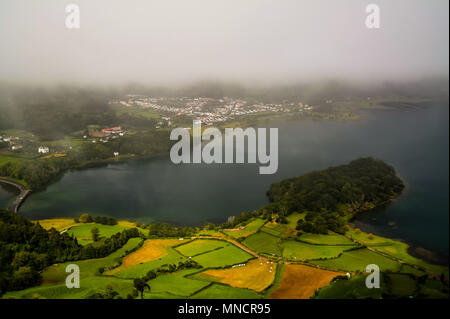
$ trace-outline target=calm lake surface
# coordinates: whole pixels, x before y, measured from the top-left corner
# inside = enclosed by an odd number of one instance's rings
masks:
[[[173,165],[168,157],[76,171],[67,173],[62,179],[41,192],[32,194],[21,208],[22,213],[29,218],[73,217],[85,212],[132,220],[149,221],[155,220],[187,225],[203,224],[207,221],[222,222],[229,216],[267,204],[266,192],[272,182],[335,165],[346,163],[358,157],[371,156],[381,159],[394,166],[406,185],[405,193],[392,203],[374,211],[360,214],[354,222],[364,230],[404,240],[416,246],[448,254],[449,236],[449,140],[448,103],[430,105],[423,109],[407,111],[370,111],[361,121],[347,122],[325,121],[309,121],[277,123],[271,126],[279,126],[279,169],[275,175],[258,175],[258,165],[233,164],[210,165],[202,164]],[[0,188],[0,203],[9,201],[11,194]]]

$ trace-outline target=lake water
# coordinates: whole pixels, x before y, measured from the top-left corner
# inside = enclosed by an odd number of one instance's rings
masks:
[[[330,166],[345,163],[362,156],[371,156],[379,158],[394,166],[407,185],[404,194],[386,207],[359,215],[355,223],[364,230],[405,240],[413,245],[436,251],[448,253],[449,232],[449,140],[448,103],[430,105],[426,108],[412,111],[373,111],[366,114],[362,120],[351,122],[323,121],[279,122],[279,169],[275,175],[258,175],[258,165],[233,164],[212,165],[200,164],[173,165],[168,157],[76,171],[67,173],[62,179],[41,192],[32,194],[21,208],[22,213],[29,218],[72,217],[85,213],[105,215],[132,220],[149,221],[156,220],[185,225],[201,224],[207,221],[222,222],[229,216],[267,204],[266,192],[272,182]]]
[[[14,200],[20,193],[18,189],[11,185],[3,183],[0,183],[0,208],[4,208],[8,207],[12,204]]]

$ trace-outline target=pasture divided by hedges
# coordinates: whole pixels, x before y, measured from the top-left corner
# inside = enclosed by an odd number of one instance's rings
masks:
[[[191,258],[205,268],[215,268],[231,266],[237,264],[244,263],[253,258],[253,256],[249,254],[240,248],[230,243],[226,243],[224,247],[202,254],[196,256]]]
[[[217,249],[225,247],[228,243],[226,241],[210,239],[197,239],[185,244],[181,245],[175,248],[178,252],[187,257],[191,257],[207,252]]]
[[[264,225],[266,221],[263,219],[259,218],[255,218],[255,219],[246,224],[243,229],[239,230],[224,230],[223,232],[229,236],[235,238],[235,239],[243,237],[247,237],[255,233]]]
[[[265,232],[259,232],[246,238],[242,243],[249,248],[261,254],[261,253],[266,254],[280,256],[281,254],[281,249],[280,245],[281,239],[278,237],[269,234]]]
[[[228,286],[220,284],[213,284],[204,289],[200,291],[191,297],[193,299],[261,299],[262,297],[261,295],[251,290],[247,289],[239,288],[235,288]]]
[[[230,286],[238,288],[245,288],[260,292],[270,286],[274,279],[276,272],[277,264],[261,258],[260,259],[250,260],[245,266],[223,269],[211,269],[200,273],[194,276],[200,279],[214,281],[230,285]]]
[[[283,257],[290,260],[301,261],[314,260],[328,258],[336,258],[344,251],[352,248],[352,246],[342,246],[320,245],[313,245],[301,242],[295,241],[286,241],[282,243],[283,251]]]

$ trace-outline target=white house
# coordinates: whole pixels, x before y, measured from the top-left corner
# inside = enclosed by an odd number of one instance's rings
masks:
[[[40,146],[38,149],[38,153],[44,154],[49,153],[49,148],[45,146]]]

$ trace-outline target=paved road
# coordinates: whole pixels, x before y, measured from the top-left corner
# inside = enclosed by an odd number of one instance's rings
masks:
[[[18,213],[18,211],[20,207],[24,201],[31,191],[27,189],[24,185],[18,182],[2,177],[0,177],[0,183],[4,183],[15,186],[15,187],[19,189],[21,193],[18,196],[10,206],[8,209],[16,213]]]

